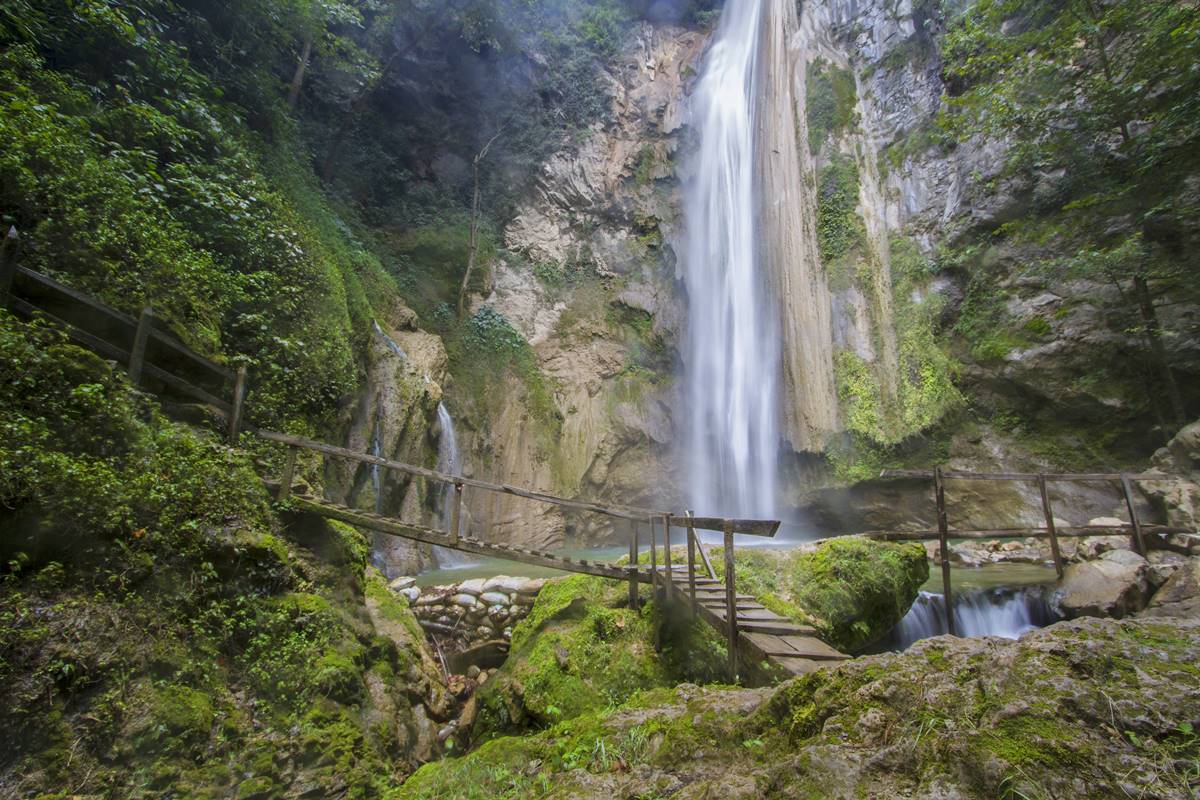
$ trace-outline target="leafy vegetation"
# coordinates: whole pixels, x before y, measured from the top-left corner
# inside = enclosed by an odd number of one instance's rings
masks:
[[[296,519],[284,526],[273,513],[248,457],[196,432],[165,421],[154,404],[129,386],[122,372],[39,324],[20,323],[0,311],[0,523],[7,532],[0,543],[0,741],[7,756],[5,773],[22,794],[54,793],[66,785],[86,794],[157,798],[167,791],[190,796],[228,796],[249,786],[276,795],[300,776],[308,786],[360,798],[377,795],[408,762],[397,760],[396,743],[413,725],[403,686],[379,682],[371,673],[393,675],[420,661],[407,637],[398,641],[376,634],[363,613],[362,577],[368,550],[362,535],[343,526]],[[363,704],[384,712],[369,727],[364,723]],[[387,688],[368,695],[370,681]]]
[[[808,137],[809,147],[814,155],[820,153],[826,141],[852,128],[856,123],[857,90],[853,73],[846,69],[821,61],[814,61],[808,65],[806,86]]]

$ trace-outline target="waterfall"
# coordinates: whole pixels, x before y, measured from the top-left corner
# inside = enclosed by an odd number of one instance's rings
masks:
[[[687,442],[689,504],[701,511],[767,517],[773,515],[776,501],[779,348],[776,304],[767,300],[766,283],[760,269],[756,225],[757,192],[755,148],[756,98],[759,92],[759,46],[763,0],[731,0],[726,6],[692,100],[692,116],[699,140],[685,189],[684,211],[686,220],[685,275],[690,319],[685,352],[686,387],[690,427]]]
[[[437,411],[439,434],[437,471],[449,474],[461,474],[461,465],[456,433],[451,415],[443,402],[438,402]],[[460,551],[434,545],[433,551],[438,567],[443,569],[472,566],[475,562],[468,556]],[[454,499],[454,487],[450,483],[442,486],[439,502],[439,525],[442,530],[449,530]],[[465,534],[466,525],[462,527]]]
[[[979,636],[994,636],[1015,639],[1025,633],[1056,621],[1057,617],[1049,604],[1049,592],[1045,586],[1016,588],[997,588],[969,591],[956,595],[954,603],[954,610],[957,635],[966,637]],[[909,611],[885,641],[876,646],[871,650],[902,650],[919,640],[946,633],[945,600],[942,594],[921,592]]]

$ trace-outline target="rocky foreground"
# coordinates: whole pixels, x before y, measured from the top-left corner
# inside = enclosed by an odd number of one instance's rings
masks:
[[[587,714],[534,735],[493,740],[464,758],[425,765],[393,797],[397,798],[644,798],[648,797],[745,799],[758,798],[1192,798],[1200,777],[1200,743],[1194,728],[1200,721],[1200,625],[1194,617],[1116,621],[1088,619],[1060,623],[1017,640],[939,638],[923,641],[905,653],[867,657],[768,689],[746,690],[687,685],[640,694],[617,710]]]

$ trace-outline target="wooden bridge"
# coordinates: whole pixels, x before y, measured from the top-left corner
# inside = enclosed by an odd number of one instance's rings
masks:
[[[0,306],[28,319],[35,316],[57,324],[74,342],[127,367],[132,382],[146,391],[198,401],[225,419],[229,440],[236,445],[243,430],[287,448],[277,498],[307,512],[412,541],[525,564],[628,581],[630,604],[639,603],[639,585],[649,584],[655,597],[686,605],[692,614],[718,629],[726,639],[731,680],[738,679],[740,663],[755,664],[768,660],[786,673],[805,673],[824,663],[848,658],[817,639],[812,628],[794,623],[768,611],[751,596],[737,593],[733,560],[735,535],[774,537],[779,521],[709,518],[630,506],[604,505],[558,497],[533,490],[442,473],[314,441],[259,429],[245,422],[244,406],[249,381],[245,367],[232,370],[192,351],[160,323],[148,307],[136,318],[110,307],[70,287],[18,264],[19,238],[13,229],[0,245]],[[467,489],[508,494],[573,510],[630,521],[629,562],[621,565],[471,538],[461,531],[463,495]],[[292,495],[296,455],[303,448],[330,458],[342,458],[451,485],[455,489],[449,531],[440,531],[308,495]],[[719,531],[724,536],[725,579],[719,581],[697,530]],[[669,542],[671,529],[686,530],[687,563],[673,564]],[[641,527],[649,528],[649,564],[639,564]]]
[[[726,639],[731,680],[741,675],[740,665],[767,661],[785,673],[799,674],[848,658],[817,638],[813,629],[772,613],[752,596],[737,593],[734,559],[734,535],[775,536],[779,521],[713,518],[628,506],[598,504],[557,497],[537,491],[446,474],[318,442],[259,429],[243,421],[248,379],[245,367],[232,370],[192,352],[160,324],[148,308],[135,319],[54,280],[17,265],[18,239],[13,229],[0,245],[0,306],[27,318],[36,316],[58,324],[73,341],[127,367],[132,382],[147,391],[198,401],[224,418],[230,441],[236,446],[243,429],[287,449],[277,498],[308,512],[408,540],[531,565],[628,581],[630,604],[638,604],[641,584],[649,584],[654,596],[687,607],[692,615],[715,627]],[[1163,475],[970,473],[939,469],[884,471],[883,478],[932,480],[938,530],[874,531],[862,534],[880,541],[939,541],[948,630],[954,632],[949,557],[950,539],[1049,538],[1054,563],[1061,577],[1063,566],[1058,537],[1130,534],[1134,548],[1143,553],[1150,547],[1173,548],[1165,536],[1190,530],[1141,523],[1131,491],[1135,481],[1166,481]],[[628,564],[614,564],[470,538],[461,531],[463,492],[468,489],[509,494],[571,510],[598,514],[630,522]],[[307,495],[292,495],[296,455],[302,449],[405,473],[455,487],[449,530],[440,531]],[[948,525],[944,486],[946,479],[1036,482],[1040,489],[1046,527],[979,531],[954,530]],[[1046,487],[1052,481],[1103,481],[1120,483],[1130,518],[1128,525],[1056,528]],[[719,579],[697,530],[717,531],[723,535],[724,575]],[[676,565],[670,541],[673,528],[685,531],[686,561]],[[641,527],[648,527],[648,564],[639,563]]]
[[[444,473],[314,441],[258,429],[257,436],[288,448],[276,497],[307,512],[385,534],[483,556],[565,571],[628,581],[630,605],[640,603],[640,584],[649,584],[654,597],[686,607],[692,616],[710,624],[726,638],[729,674],[735,681],[742,673],[739,665],[769,662],[786,674],[804,674],[824,664],[849,658],[818,639],[815,630],[769,611],[752,596],[738,593],[734,560],[735,534],[774,537],[780,521],[704,517],[622,505],[605,505],[558,497],[546,493]],[[490,543],[465,535],[461,528],[463,497],[467,489],[512,495],[576,511],[596,514],[630,522],[628,562],[617,564],[574,557],[502,543]],[[298,451],[309,450],[330,458],[341,458],[454,486],[449,530],[441,531],[308,495],[291,494]],[[696,534],[703,529],[723,533],[724,579],[719,579],[703,542]],[[674,564],[670,536],[673,527],[685,531],[687,561]],[[649,529],[648,563],[642,563],[640,535],[643,526]]]

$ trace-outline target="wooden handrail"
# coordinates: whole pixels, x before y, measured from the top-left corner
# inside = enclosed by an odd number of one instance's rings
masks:
[[[1172,476],[1148,473],[1139,474],[1103,473],[982,473],[954,470],[941,470],[942,477],[946,479],[963,480],[1036,482],[1042,478],[1049,482],[1094,481],[1121,481],[1124,477],[1136,481],[1152,481],[1175,480]],[[903,469],[887,469],[880,472],[879,478],[900,478],[933,479],[935,470]]]
[[[672,512],[621,505],[606,505],[564,498],[538,491],[445,473],[295,436],[259,429],[255,434],[269,441],[310,450],[328,455],[357,461],[399,471],[422,478],[516,496],[575,510],[591,512],[626,520],[636,521],[673,516]],[[694,528],[724,531],[727,525],[735,533],[772,537],[780,525],[780,521],[707,518],[693,518]]]

